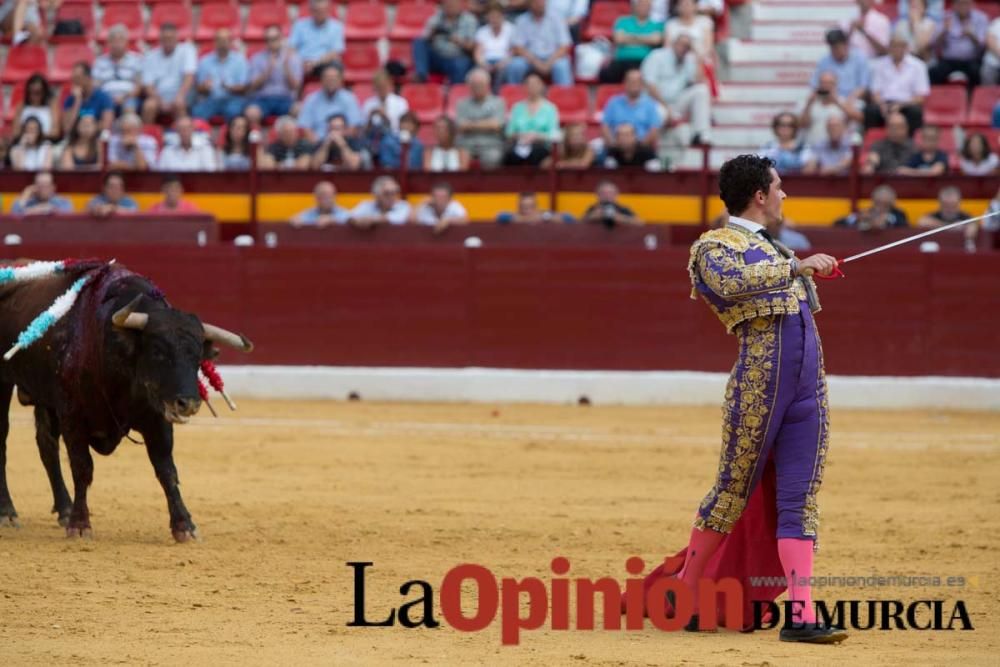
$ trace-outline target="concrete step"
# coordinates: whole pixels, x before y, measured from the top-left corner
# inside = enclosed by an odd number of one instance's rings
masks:
[[[727,46],[728,50],[729,63],[735,65],[740,63],[777,62],[790,64],[797,63],[807,64],[812,66],[829,51],[828,46],[821,42],[783,41],[777,42],[753,42],[738,40],[731,40]]]
[[[772,63],[756,62],[754,63],[735,63],[730,66],[727,81],[743,83],[768,83],[794,85],[807,85],[814,69],[814,64],[776,62]]]
[[[836,4],[824,3],[806,4],[799,2],[776,2],[765,4],[753,4],[753,20],[772,21],[826,21],[832,24],[840,21],[849,19],[857,6],[853,4]]]
[[[683,170],[701,170],[703,158],[701,149],[684,149],[673,154],[673,168]],[[713,147],[709,154],[710,168],[717,171],[722,165],[726,161],[741,154],[754,152],[756,147],[752,149],[740,147]]]
[[[809,91],[801,85],[791,85],[748,83],[739,83],[730,81],[721,84],[717,104],[726,103],[744,103],[757,104],[769,102],[780,103],[786,102],[799,103],[807,98]]]
[[[712,130],[712,140],[714,144],[721,146],[743,147],[758,148],[773,138],[773,133],[769,125],[715,125]],[[770,124],[770,118],[766,121]]]
[[[800,22],[765,21],[756,21],[752,24],[751,31],[752,40],[756,42],[772,42],[797,41],[815,44],[823,44],[826,31],[833,25],[829,22],[814,22],[810,23]]]
[[[799,102],[782,102],[751,104],[741,103],[717,103],[712,106],[713,123],[719,125],[749,124],[758,125],[769,125],[775,115],[781,111],[787,111],[798,112]]]

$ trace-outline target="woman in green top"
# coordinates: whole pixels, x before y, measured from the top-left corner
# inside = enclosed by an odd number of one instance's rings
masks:
[[[559,139],[559,117],[557,108],[545,98],[545,84],[538,74],[532,73],[527,76],[524,84],[527,97],[513,106],[505,132],[508,142],[508,148],[503,162],[508,165],[538,165],[549,155],[551,143]]]
[[[633,14],[617,18],[613,27],[613,38],[615,49],[613,58],[600,72],[599,79],[601,83],[621,83],[627,71],[639,68],[644,58],[653,50],[663,45],[664,22],[650,19],[651,0],[635,0]]]

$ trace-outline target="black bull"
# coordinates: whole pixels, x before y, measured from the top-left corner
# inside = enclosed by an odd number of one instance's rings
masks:
[[[18,352],[10,361],[0,363],[0,523],[14,523],[17,516],[6,483],[6,442],[9,429],[9,405],[16,385],[19,401],[34,408],[37,446],[52,487],[54,508],[69,535],[89,535],[91,528],[86,494],[94,476],[90,449],[109,456],[131,429],[141,434],[156,475],[166,495],[172,534],[180,542],[197,536],[196,528],[182,499],[173,454],[173,423],[184,423],[201,405],[197,374],[201,362],[218,355],[212,343],[226,344],[248,352],[253,346],[243,337],[203,323],[194,315],[173,309],[152,282],[118,265],[91,270],[91,281],[84,287],[72,309],[35,344]],[[71,285],[81,273],[71,272],[23,283],[0,286],[0,351],[10,348],[21,331]],[[66,444],[74,486],[74,497],[71,501],[60,471],[58,445],[60,435]]]

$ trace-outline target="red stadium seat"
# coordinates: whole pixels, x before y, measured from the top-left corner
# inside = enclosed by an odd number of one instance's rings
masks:
[[[596,97],[594,111],[590,116],[590,122],[600,124],[601,122],[603,108],[612,97],[624,91],[623,86],[615,84],[606,84],[597,87]]]
[[[425,148],[430,148],[436,145],[437,140],[436,136],[436,132],[433,124],[422,124],[417,131],[417,137],[421,142]]]
[[[53,65],[49,75],[50,82],[63,83],[69,81],[73,65],[84,60],[92,65],[95,55],[89,44],[83,43],[69,43],[67,44],[60,44],[55,47],[53,54]]]
[[[992,123],[992,117],[993,109],[1000,100],[1000,86],[980,86],[974,89],[968,117],[964,124],[974,126],[990,126]]]
[[[412,73],[413,69],[413,61],[412,46],[410,42],[403,43],[391,42],[389,48],[387,61],[396,61],[405,66],[408,72]]]
[[[863,139],[862,156],[869,151],[874,143],[886,137],[886,130],[883,126],[882,128],[872,128],[866,131]]]
[[[611,38],[613,34],[613,26],[617,18],[631,14],[628,3],[608,2],[595,2],[591,7],[584,34],[584,39],[591,40],[600,37]]]
[[[504,100],[508,115],[514,105],[521,100],[525,99],[526,95],[523,84],[506,84],[500,87],[500,95]]]
[[[231,28],[238,27],[240,23],[239,9],[237,5],[231,2],[213,2],[202,5],[200,19],[195,34],[194,39],[198,41],[208,41],[213,39],[216,31],[222,28]]]
[[[20,84],[12,86],[10,99],[4,105],[2,119],[3,126],[9,126],[13,121],[15,111],[18,105],[23,101],[25,94],[25,84]]]
[[[561,125],[580,122],[586,122],[590,115],[588,90],[583,86],[549,86],[547,94],[547,98],[558,108]]]
[[[284,2],[256,2],[251,4],[242,36],[243,40],[250,40],[263,41],[265,29],[272,24],[281,26],[283,34],[288,35],[290,22],[287,7]]]
[[[933,86],[924,104],[924,123],[930,125],[937,125],[946,128],[950,128],[963,122],[967,116],[965,86]]]
[[[434,84],[407,84],[402,87],[400,94],[407,100],[410,110],[417,116],[421,123],[431,122],[443,114],[444,98],[441,86]]]
[[[369,83],[365,82],[359,82],[350,86],[351,92],[354,93],[359,105],[363,105],[364,102],[375,94],[373,86]]]
[[[142,36],[144,24],[140,5],[134,2],[130,4],[114,4],[105,7],[97,39],[102,42],[107,40],[107,30],[119,23],[125,25],[129,33],[129,42],[137,42]]]
[[[95,22],[92,4],[64,4],[59,7],[55,18],[56,22],[78,20],[83,28],[83,35],[52,35],[52,43],[58,44],[68,42],[87,42],[95,32]]]
[[[178,37],[182,42],[193,38],[193,18],[191,9],[189,5],[173,2],[154,5],[152,11],[149,23],[145,36],[145,42],[154,43],[159,43],[160,27],[163,23],[172,22],[177,28]]]
[[[346,39],[350,41],[363,41],[376,40],[387,36],[387,27],[388,21],[384,4],[372,2],[351,2],[347,7],[344,23]]]
[[[46,48],[40,45],[21,45],[8,50],[6,62],[0,76],[0,82],[7,84],[16,84],[25,81],[35,72],[46,74],[48,70],[48,60]]]
[[[347,48],[342,57],[344,81],[349,84],[356,82],[367,82],[371,81],[376,71],[381,68],[381,60],[375,43],[356,43]]]
[[[163,127],[153,124],[151,125],[144,125],[141,133],[151,136],[156,140],[158,147],[161,147],[163,143]]]
[[[412,40],[422,35],[424,26],[437,10],[437,4],[428,2],[401,2],[398,6],[394,24],[389,34],[390,39],[396,41]]]
[[[453,84],[449,87],[447,100],[446,113],[449,117],[454,118],[456,112],[458,101],[469,96],[469,89],[467,84]]]

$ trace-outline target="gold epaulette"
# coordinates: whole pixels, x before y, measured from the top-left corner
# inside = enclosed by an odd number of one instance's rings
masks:
[[[710,245],[720,245],[741,253],[747,251],[751,245],[751,237],[747,234],[730,228],[726,227],[705,232],[691,245],[688,268],[690,279],[692,284],[691,299],[697,299],[696,285],[697,279],[695,268],[696,260],[703,246]]]

